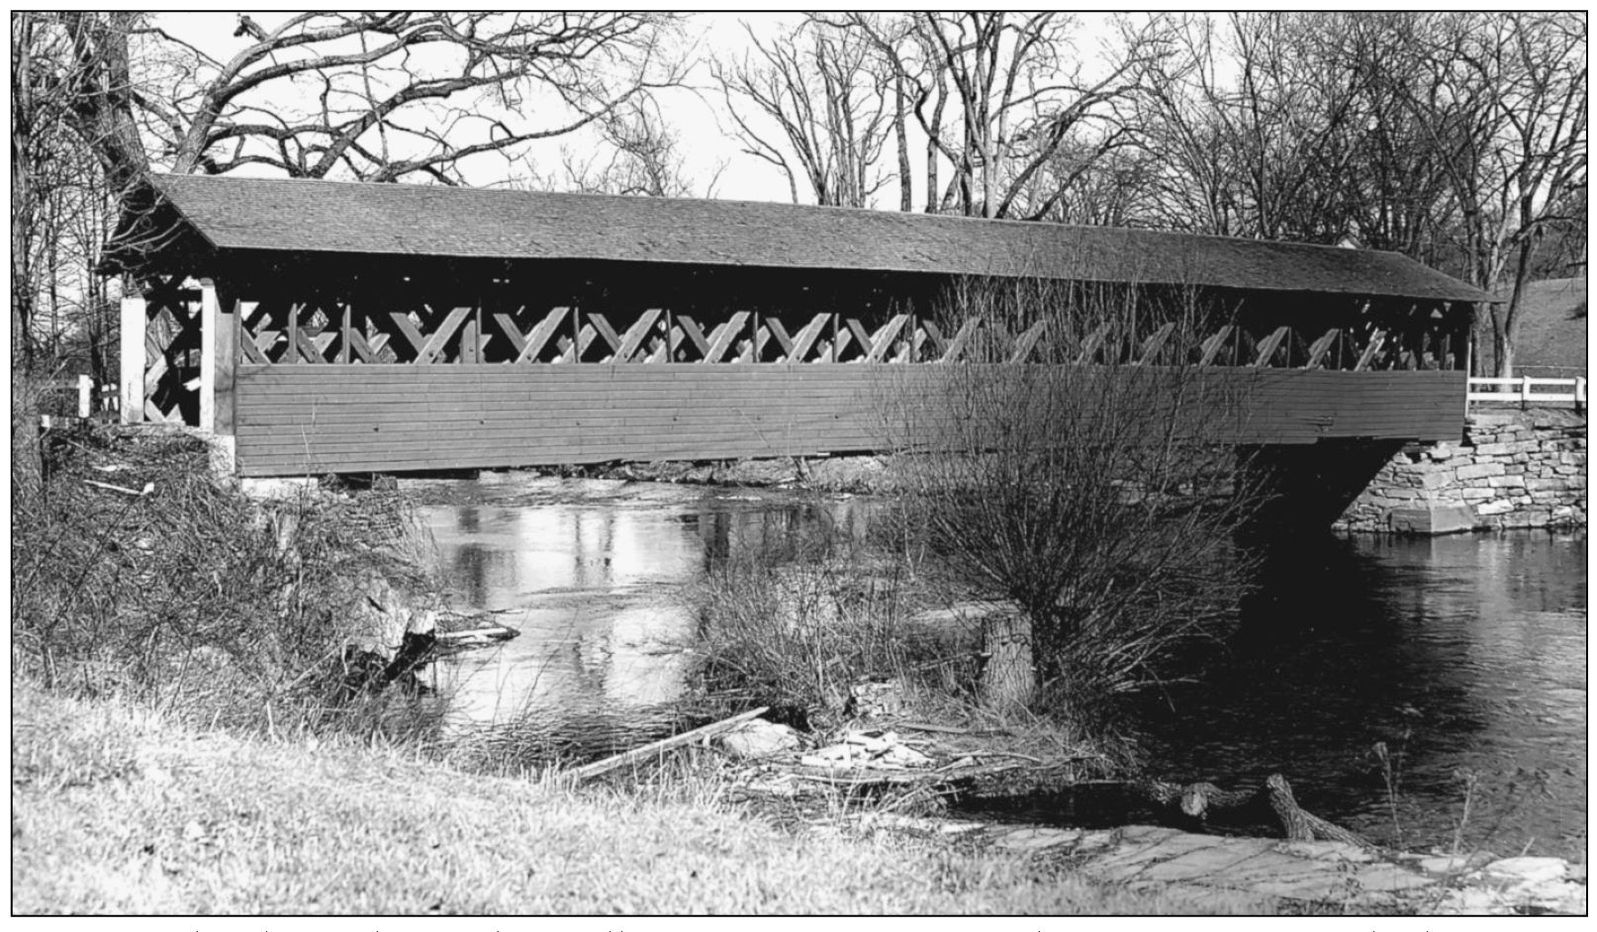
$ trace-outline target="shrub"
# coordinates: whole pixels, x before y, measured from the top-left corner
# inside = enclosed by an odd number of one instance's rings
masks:
[[[947,298],[944,333],[980,321],[962,365],[939,366],[936,380],[922,380],[892,408],[904,451],[893,460],[905,553],[925,554],[917,571],[944,579],[963,595],[1015,606],[988,619],[983,693],[992,706],[1053,708],[1075,718],[1095,716],[1109,695],[1157,680],[1157,661],[1175,645],[1232,612],[1249,576],[1232,536],[1256,505],[1252,489],[1238,488],[1235,451],[1224,439],[1243,408],[1224,381],[1207,379],[1192,363],[1208,311],[1177,290],[1151,296],[1135,288],[1023,282],[967,282]],[[1023,365],[1012,357],[1019,333],[1045,332]]]
[[[344,645],[372,623],[371,594],[376,579],[398,592],[417,595],[429,589],[417,555],[425,544],[397,495],[371,494],[349,499],[308,493],[290,502],[254,503],[232,486],[213,479],[205,441],[179,431],[129,434],[106,428],[86,428],[49,438],[44,482],[16,494],[13,513],[13,668],[48,688],[83,693],[121,693],[203,719],[251,727],[319,726],[337,698]]]

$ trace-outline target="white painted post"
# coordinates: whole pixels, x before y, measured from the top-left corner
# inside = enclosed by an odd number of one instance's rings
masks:
[[[1575,380],[1574,394],[1577,410],[1583,411],[1586,405],[1586,378],[1578,375]]]
[[[125,424],[137,423],[144,420],[145,339],[147,322],[145,299],[141,296],[124,296],[121,301],[120,340],[121,422]]]
[[[200,366],[198,427],[202,432],[214,432],[216,425],[216,410],[215,397],[217,362],[215,355],[219,305],[214,279],[201,279]]]
[[[1528,408],[1531,398],[1531,378],[1527,375],[1521,376],[1520,397],[1521,405],[1522,409]]]
[[[78,417],[85,419],[89,418],[92,412],[92,401],[93,385],[91,377],[86,374],[79,374],[78,379]]]

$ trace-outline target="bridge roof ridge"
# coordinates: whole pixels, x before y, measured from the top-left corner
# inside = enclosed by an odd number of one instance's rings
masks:
[[[217,250],[540,260],[572,259],[728,266],[1026,277],[1477,302],[1491,300],[1485,292],[1397,253],[1146,229],[1084,226],[752,201],[655,198],[316,180],[154,174],[149,176],[148,203],[172,212],[169,220],[192,231]],[[130,214],[106,255],[107,268],[130,264],[139,258],[137,244],[154,239],[137,225],[151,222],[147,210]]]

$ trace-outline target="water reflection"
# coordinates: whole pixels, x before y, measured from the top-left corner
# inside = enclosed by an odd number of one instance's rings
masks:
[[[1259,591],[1242,607],[1236,629],[1223,645],[1189,660],[1194,684],[1173,685],[1137,708],[1146,756],[1161,776],[1237,785],[1283,771],[1306,807],[1379,839],[1417,845],[1450,844],[1463,806],[1465,769],[1480,775],[1461,840],[1502,853],[1580,854],[1586,841],[1586,546],[1584,538],[1527,534],[1412,540],[1304,540],[1269,554]],[[696,615],[682,593],[708,566],[742,552],[788,544],[807,523],[825,520],[862,538],[872,506],[865,499],[818,505],[802,497],[644,484],[521,480],[498,484],[458,483],[424,511],[463,606],[494,611],[524,634],[498,650],[469,653],[440,672],[456,722],[480,725],[522,721],[533,737],[577,753],[606,751],[656,734],[679,715],[673,703],[691,683]],[[1382,767],[1370,749],[1384,741],[1396,765],[1395,818]]]
[[[448,500],[422,508],[459,608],[501,613],[498,618],[523,634],[497,650],[470,653],[442,667],[440,685],[450,698],[449,719],[464,727],[518,723],[565,747],[585,745],[569,726],[599,717],[628,722],[641,734],[676,716],[674,705],[688,687],[697,612],[682,597],[681,588],[712,564],[736,554],[792,542],[801,523],[825,520],[856,536],[864,533],[863,512],[846,500],[823,507],[795,496],[749,495],[665,486],[634,486],[618,497],[616,483],[527,479],[520,483],[462,484],[449,490]],[[622,738],[610,733],[593,736],[593,747],[610,746]]]

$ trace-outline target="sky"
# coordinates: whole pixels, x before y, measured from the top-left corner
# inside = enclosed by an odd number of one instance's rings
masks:
[[[791,193],[786,178],[777,167],[744,152],[719,90],[702,60],[689,72],[685,87],[665,89],[657,94],[662,113],[679,136],[686,174],[694,181],[694,193],[729,199],[789,201]],[[741,57],[752,49],[744,25],[763,38],[784,30],[802,19],[797,13],[695,13],[685,19],[684,40],[702,56]],[[239,18],[235,12],[190,11],[157,14],[156,24],[222,61],[248,46],[250,38],[233,36]],[[545,175],[558,173],[563,146],[580,159],[594,151],[592,135],[584,131],[560,139],[537,143],[526,149],[533,164]],[[503,184],[509,171],[502,158],[478,158],[464,171],[469,182],[482,185]],[[1084,54],[1097,46],[1108,31],[1108,16],[1083,14],[1078,45]],[[916,182],[920,180],[924,139],[911,123],[910,147]],[[899,197],[897,182],[884,185],[877,196],[878,206],[896,208]],[[277,11],[247,14],[268,30],[293,13]],[[882,155],[890,170],[896,163],[896,153],[890,143]],[[270,173],[270,169],[247,165],[240,173]],[[801,198],[808,194],[802,181],[799,186]],[[314,96],[302,90],[301,102]],[[916,204],[925,197],[917,187]],[[761,119],[756,113],[751,121],[761,126]]]

